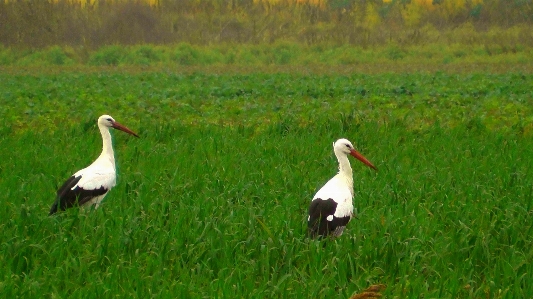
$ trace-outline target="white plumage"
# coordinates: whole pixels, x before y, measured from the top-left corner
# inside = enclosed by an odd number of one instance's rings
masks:
[[[347,155],[351,155],[370,167],[376,170],[375,166],[371,163],[363,156],[355,150],[351,142],[346,139],[340,139],[333,143],[333,149],[339,163],[339,172],[332,178],[315,194],[309,208],[308,227],[310,236],[338,236],[342,235],[344,229],[353,216],[353,178],[351,166]]]
[[[56,200],[52,206],[50,211],[50,215],[62,210],[78,205],[81,206],[95,206],[96,209],[109,190],[115,186],[116,182],[116,174],[114,152],[113,152],[111,135],[108,129],[113,128],[121,130],[127,133],[139,137],[134,132],[117,122],[110,115],[101,115],[98,120],[98,125],[103,141],[103,148],[99,157],[89,166],[77,172],[73,175],[58,189]]]
[[[81,177],[77,184],[69,190],[75,190],[76,188],[80,188],[84,190],[96,190],[103,187],[106,191],[106,193],[102,195],[93,197],[82,205],[90,206],[94,205],[96,209],[109,190],[116,185],[116,171],[114,163],[112,165],[103,159],[97,160],[88,167],[79,171],[72,176],[77,177]]]

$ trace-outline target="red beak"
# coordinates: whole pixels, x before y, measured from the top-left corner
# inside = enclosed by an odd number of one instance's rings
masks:
[[[113,128],[117,129],[132,135],[136,137],[140,137],[138,135],[125,126],[115,121],[114,123],[113,121]]]
[[[351,150],[350,155],[351,155],[356,158],[369,167],[377,171],[377,168],[361,154],[355,150]]]

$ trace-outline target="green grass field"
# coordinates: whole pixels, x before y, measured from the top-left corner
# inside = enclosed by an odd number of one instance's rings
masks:
[[[373,284],[386,284],[385,298],[527,298],[533,296],[533,227],[533,75],[519,72],[498,74],[425,72],[407,73],[343,74],[295,72],[217,73],[201,72],[75,71],[0,73],[0,149],[0,200],[0,298],[347,298]],[[359,218],[352,221],[342,237],[331,242],[306,239],[307,206],[315,192],[337,171],[331,143],[339,137],[347,137],[380,171],[374,172],[352,159]],[[119,180],[100,209],[93,211],[72,209],[53,218],[47,216],[58,186],[73,173],[91,163],[100,153],[101,141],[95,122],[105,112],[141,135],[139,139],[114,131]]]

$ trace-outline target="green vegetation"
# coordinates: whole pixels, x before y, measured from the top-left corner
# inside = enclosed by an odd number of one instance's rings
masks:
[[[30,127],[35,130],[56,130],[58,125],[77,126],[79,121],[86,122],[92,128],[95,117],[105,113],[127,116],[134,125],[148,125],[155,121],[161,124],[178,123],[189,125],[221,124],[233,126],[249,126],[260,129],[279,122],[290,121],[300,125],[313,125],[339,118],[359,123],[370,120],[385,124],[399,122],[411,129],[424,129],[436,123],[446,127],[454,127],[458,124],[476,122],[490,130],[504,131],[519,129],[522,133],[531,135],[533,128],[533,107],[531,103],[533,91],[533,74],[521,73],[491,74],[406,73],[402,74],[301,74],[296,67],[293,73],[267,73],[260,69],[261,73],[200,73],[192,69],[188,74],[176,73],[169,70],[158,72],[89,71],[81,72],[64,72],[30,75],[24,72],[4,73],[0,75],[1,104],[0,117],[6,121],[6,129],[16,131]]]
[[[374,283],[387,284],[386,298],[527,298],[533,294],[532,207],[533,183],[533,75],[526,73],[480,74],[425,73],[339,74],[292,72],[271,74],[267,72],[233,73],[111,71],[89,70],[32,74],[22,71],[0,73],[0,146],[3,150],[0,162],[0,219],[0,298],[109,298],[113,297],[204,298],[346,298]],[[315,191],[337,171],[330,143],[345,136],[380,169],[374,173],[353,160],[358,218],[351,222],[341,239],[325,242],[305,238],[307,206]],[[94,122],[102,113],[108,113],[140,134],[140,140],[114,131],[119,178],[102,207],[95,211],[72,210],[53,217],[46,216],[58,186],[73,172],[89,164],[98,154],[102,143]]]
[[[222,45],[200,46],[183,43],[172,46],[141,45],[135,46],[106,46],[93,51],[55,46],[48,49],[16,51],[10,48],[0,47],[0,66],[23,67],[76,66],[90,66],[94,67],[119,66],[181,67],[198,66],[283,66],[287,65],[314,66],[355,66],[363,64],[382,64],[435,65],[439,66],[473,64],[496,64],[519,65],[530,70],[533,63],[533,48],[518,45],[510,47],[497,44],[461,44],[449,45],[437,43],[430,43],[420,46],[401,46],[397,44],[367,48],[346,45],[338,46],[327,46],[321,45],[309,46],[296,43],[281,42],[270,45]]]

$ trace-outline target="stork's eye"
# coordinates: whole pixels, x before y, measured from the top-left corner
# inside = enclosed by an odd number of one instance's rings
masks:
[[[350,148],[350,145],[346,144],[344,145],[348,148]]]
[[[112,122],[112,119],[111,118],[107,118],[108,121]]]

